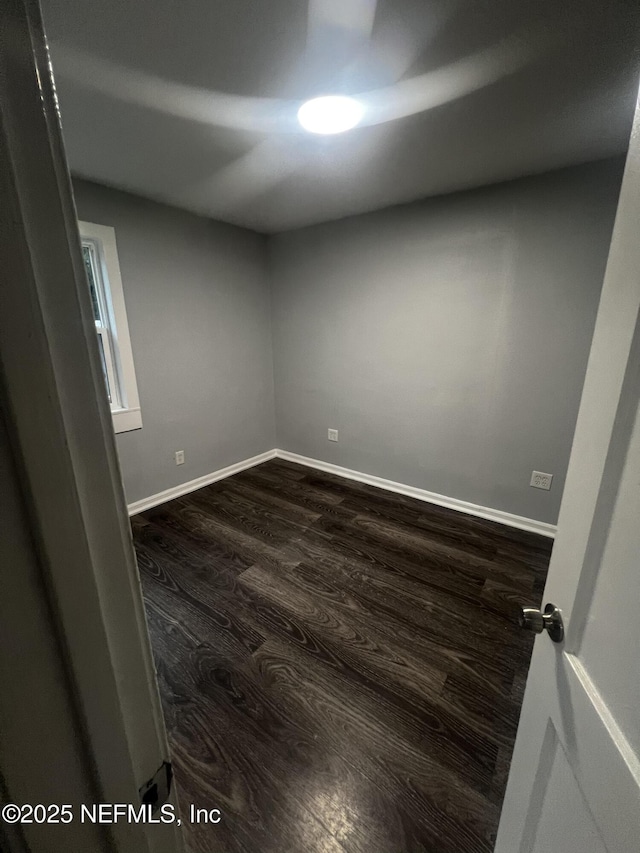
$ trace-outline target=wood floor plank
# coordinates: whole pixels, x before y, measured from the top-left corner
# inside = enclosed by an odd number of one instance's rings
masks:
[[[266,677],[273,679],[290,705],[302,716],[310,716],[314,725],[334,748],[342,750],[349,761],[389,796],[391,802],[400,795],[403,805],[423,828],[425,849],[440,849],[445,853],[489,853],[492,833],[496,820],[496,810],[489,800],[468,786],[430,758],[427,740],[420,751],[396,735],[393,728],[383,724],[358,701],[358,696],[333,679],[327,680],[324,670],[315,662],[300,661],[300,651],[291,645],[267,643],[254,653]]]
[[[418,625],[412,630],[400,621],[396,609],[377,606],[360,593],[345,582],[343,594],[337,599],[334,592],[335,588],[329,585],[325,577],[319,578],[314,568],[301,564],[290,569],[290,575],[303,589],[312,591],[318,599],[332,598],[336,609],[341,610],[350,621],[362,631],[381,638],[402,650],[403,656],[413,658],[413,668],[432,668],[435,664],[443,671],[457,676],[470,685],[470,689],[476,690],[496,702],[509,692],[509,685],[516,676],[510,660],[501,666],[495,654],[491,654],[489,659],[483,658],[474,646],[461,644],[459,649],[453,648],[445,637],[437,638],[419,630]],[[465,708],[464,723],[494,742],[503,744],[504,733],[493,718],[488,721],[482,714],[479,718]],[[519,642],[513,643],[513,659],[525,664]],[[424,680],[424,696],[435,702],[438,692],[433,691]]]
[[[151,639],[183,815],[190,803],[223,811],[221,825],[185,825],[187,843],[193,853],[488,853],[493,847],[532,645],[531,638],[518,631],[512,618],[517,604],[540,604],[551,544],[542,538],[276,459],[135,517],[132,522]]]
[[[393,729],[395,735],[420,750],[427,738],[431,758],[442,766],[443,770],[453,768],[458,778],[479,790],[487,790],[487,769],[491,772],[497,756],[497,747],[460,717],[452,717],[446,705],[436,702],[445,674],[431,670],[425,679],[405,662],[406,657],[356,630],[350,629],[347,623],[313,603],[310,599],[291,586],[287,589],[262,572],[249,571],[241,577],[240,583],[248,583],[271,603],[280,618],[280,625],[266,620],[256,626],[283,642],[287,641],[308,654],[310,647],[314,648],[313,663],[323,670],[328,669],[335,690],[340,686],[359,703],[361,712],[370,711],[381,725]],[[287,608],[277,605],[283,592],[287,598]],[[288,627],[283,632],[280,626],[286,622]]]

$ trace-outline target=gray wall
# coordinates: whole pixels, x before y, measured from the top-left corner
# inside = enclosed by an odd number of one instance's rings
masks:
[[[608,161],[467,193],[439,198],[267,238],[88,182],[74,181],[79,218],[115,227],[143,416],[143,429],[118,435],[117,442],[128,501],[135,501],[277,446],[291,451],[464,500],[553,523],[557,517],[619,189],[623,163]],[[551,493],[535,490],[528,486],[533,468],[555,474]],[[340,429],[340,443],[327,442],[327,427]],[[186,465],[175,466],[174,451],[185,450]]]
[[[294,452],[467,501],[553,523],[557,518],[621,179],[622,163],[615,160],[409,205],[279,235],[270,242],[278,447]],[[551,492],[531,489],[528,482],[533,469],[555,474]],[[339,429],[339,444],[327,442],[328,427]]]
[[[275,447],[275,438],[269,289],[266,268],[266,238],[252,232],[215,222],[91,183],[73,180],[79,219],[115,227],[144,428],[118,435],[117,442],[127,499],[133,502]],[[185,450],[185,465],[175,466],[174,451]]]

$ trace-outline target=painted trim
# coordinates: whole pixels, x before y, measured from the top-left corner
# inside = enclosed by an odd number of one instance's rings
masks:
[[[267,461],[276,457],[278,451],[274,449],[228,466],[224,468],[142,499],[128,505],[128,511],[130,516],[134,515],[189,493]]]
[[[223,479],[277,457],[282,459],[369,485],[467,514],[552,538],[556,536],[557,526],[551,524],[434,493],[415,487],[399,483],[279,449],[273,449],[193,480],[132,503],[128,505],[129,516],[134,515]]]
[[[121,433],[136,430],[142,428],[142,417],[140,407],[125,409],[116,409],[111,411],[114,430],[115,433]]]
[[[142,422],[137,382],[116,240],[116,233],[113,227],[78,220],[78,226],[81,238],[93,242],[96,248],[96,259],[101,266],[103,295],[106,302],[106,310],[116,377],[117,393],[120,408],[112,408],[112,417],[115,433],[142,428]]]
[[[277,449],[274,455],[285,460],[379,488],[423,501],[519,529],[554,538],[557,531],[557,526],[540,521],[520,516],[500,510],[482,506],[385,479],[293,453],[285,450]]]
[[[36,542],[37,560],[16,586],[25,595],[15,598],[12,618],[20,624],[41,612],[43,624],[33,631],[29,679],[7,669],[3,656],[0,679],[3,706],[19,712],[33,695],[33,683],[51,676],[45,653],[62,663],[63,675],[58,686],[66,698],[68,715],[77,734],[62,777],[41,770],[59,759],[66,746],[66,728],[56,713],[30,712],[31,729],[38,727],[38,757],[27,733],[14,726],[3,746],[3,780],[18,802],[24,802],[25,773],[32,769],[43,802],[70,801],[99,793],[105,802],[120,803],[135,795],[142,781],[151,777],[169,753],[120,472],[83,260],[48,51],[37,2],[18,0],[0,12],[1,23],[10,22],[11,38],[0,52],[0,266],[4,273],[0,290],[1,413],[10,437],[25,517],[24,549]],[[177,853],[185,848],[176,824],[162,826],[116,822],[109,827],[110,847],[120,853]],[[58,828],[60,850],[96,850],[95,831],[75,821]],[[39,834],[23,823],[25,846],[34,851],[39,845]],[[39,638],[44,642],[45,654],[37,655]]]

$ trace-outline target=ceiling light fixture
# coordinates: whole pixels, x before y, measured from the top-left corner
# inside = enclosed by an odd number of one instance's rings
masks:
[[[298,119],[302,127],[309,132],[319,134],[335,134],[349,130],[358,125],[364,114],[364,105],[351,97],[331,95],[314,98],[302,104],[298,112]]]

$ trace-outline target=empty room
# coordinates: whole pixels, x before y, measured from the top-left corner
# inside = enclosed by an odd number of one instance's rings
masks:
[[[3,650],[0,654],[0,849],[18,853],[68,850],[167,853],[624,853],[636,849],[640,779],[639,681],[635,670],[640,437],[636,419],[640,397],[640,148],[636,108],[640,70],[640,7],[633,3],[535,0],[198,0],[108,3],[84,0],[11,0],[2,14],[7,41],[0,78],[6,285],[0,308],[2,531]]]

